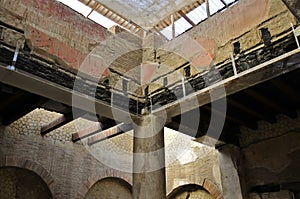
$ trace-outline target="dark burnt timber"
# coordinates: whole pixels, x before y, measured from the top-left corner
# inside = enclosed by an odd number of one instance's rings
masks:
[[[293,34],[289,34],[288,36],[273,43],[269,46],[264,47],[247,54],[245,52],[241,52],[245,54],[240,54],[236,56],[236,64],[238,73],[240,73],[277,57],[293,50],[297,48],[297,46]],[[233,68],[231,62],[225,63],[221,67],[217,66],[206,72],[187,78],[186,81],[190,86],[186,86],[186,93],[187,95],[203,89],[215,83],[230,77],[234,76]],[[156,106],[154,105],[159,105],[158,107],[162,106],[175,101],[183,97],[183,91],[182,86],[179,81],[174,84],[150,94],[152,96],[148,96],[149,100],[146,102],[146,106],[150,108],[150,100],[152,101],[153,109],[154,110]],[[281,68],[280,66],[273,68],[280,70]]]
[[[62,69],[58,64],[47,61],[42,58],[25,51],[21,51],[16,66],[17,70],[24,71],[42,78],[78,92],[98,99],[110,105],[111,104],[117,108],[124,110],[129,110],[130,113],[135,114],[141,114],[141,110],[145,108],[150,109],[150,100],[155,110],[156,105],[162,106],[175,101],[183,96],[182,85],[170,85],[166,88],[157,91],[157,93],[150,93],[151,97],[147,95],[144,100],[146,102],[137,101],[128,96],[114,92],[110,87],[98,85],[97,87],[89,81],[76,75]],[[247,54],[244,52],[236,57],[236,61],[237,69],[239,73],[260,64],[279,56],[296,48],[295,40],[292,34],[280,40],[275,42],[271,45]],[[233,76],[232,64],[229,62],[226,64],[222,64],[222,66],[217,66],[209,71],[193,76],[187,77],[186,81],[192,86],[186,88],[186,93],[187,95],[205,88],[211,84],[230,77]],[[3,65],[9,65],[12,59],[14,51],[14,47],[3,44],[0,45],[0,62]],[[75,79],[76,81],[76,87],[74,88]],[[215,74],[222,74],[219,77]]]
[[[36,76],[47,80],[59,85],[79,92],[80,93],[93,97],[105,102],[110,105],[111,103],[111,93],[110,88],[103,87],[99,86],[95,87],[96,86],[86,79],[81,78],[69,72],[63,70],[60,66],[55,63],[51,63],[35,55],[31,55],[28,53],[20,51],[18,59],[16,65],[16,70],[27,72]],[[126,96],[114,92],[113,97],[113,105],[123,110],[128,110],[134,114],[140,114],[141,110],[144,105],[131,98],[130,99]],[[5,46],[0,44],[0,64],[4,66],[10,65],[13,57],[14,52],[14,48],[10,46]],[[76,80],[76,88],[73,87]]]
[[[266,81],[277,77],[294,70],[295,74],[299,74],[296,69],[299,68],[300,57],[299,50],[296,50],[296,43],[292,34],[290,34],[275,42],[270,42],[271,37],[265,29],[265,35],[261,44],[262,47],[256,46],[246,52],[235,51],[235,59],[238,71],[238,75],[234,76],[231,60],[228,60],[213,67],[209,71],[189,77],[184,80],[192,86],[186,86],[187,98],[182,99],[183,95],[183,91],[182,86],[177,83],[168,86],[154,93],[149,93],[142,102],[131,99],[133,96],[126,96],[121,93],[117,93],[106,85],[97,85],[89,80],[79,77],[76,81],[76,75],[63,70],[57,63],[48,61],[35,55],[32,55],[26,50],[21,51],[16,65],[17,71],[10,71],[4,67],[11,64],[14,51],[14,47],[2,43],[0,46],[0,62],[3,67],[0,67],[0,76],[1,82],[26,90],[30,90],[38,96],[39,95],[49,98],[49,94],[53,93],[57,96],[51,99],[60,103],[72,106],[72,91],[77,91],[81,96],[84,103],[89,100],[87,96],[93,97],[95,93],[96,103],[96,113],[108,118],[113,118],[113,115],[109,113],[113,108],[118,109],[119,113],[123,113],[128,110],[135,115],[141,114],[142,109],[147,108],[152,109],[154,114],[159,114],[160,109],[166,109],[168,116],[171,120],[171,123],[166,125],[174,129],[178,128],[180,124],[185,133],[196,132],[195,138],[205,135],[209,127],[211,112],[218,112],[218,118],[226,117],[223,132],[235,132],[234,136],[227,133],[221,135],[221,140],[238,145],[238,134],[240,125],[255,129],[257,126],[257,120],[264,120],[272,123],[276,121],[275,114],[282,113],[294,118],[297,107],[293,106],[290,100],[286,100],[284,96],[273,96],[274,99],[278,97],[278,100],[266,99],[265,93],[270,92],[269,95],[273,95],[277,91],[270,91],[270,85],[264,86],[262,90],[256,89],[247,89],[257,84],[261,84]],[[178,100],[184,100],[189,101],[189,94],[194,94],[197,98],[199,103],[188,107],[184,112],[200,107],[201,117],[204,119],[200,121],[199,128],[195,129],[190,129],[190,124],[185,124],[177,117],[183,113],[178,108]],[[223,83],[231,103],[228,103],[229,108],[227,113],[222,113],[222,110],[214,110],[207,105],[211,102],[209,94],[210,89],[214,89]],[[294,90],[289,92],[290,85],[296,85],[300,83],[297,81],[293,83],[287,82],[288,86],[282,87],[283,84],[278,83],[271,87],[279,87],[280,92],[284,91],[287,96],[292,96],[294,102],[299,101],[298,97],[294,94]],[[91,142],[102,140],[101,135],[99,139],[97,130],[88,132],[82,137],[87,137],[96,132],[94,136],[98,138]],[[248,96],[256,101],[251,103],[247,104]],[[252,109],[256,106],[256,102],[261,102],[259,109]],[[86,110],[82,107],[76,107],[88,112],[93,110]],[[249,90],[248,94],[241,91],[245,89]],[[77,85],[75,89],[73,88],[75,80]],[[117,135],[122,132],[114,133],[111,136]],[[243,93],[243,95],[237,95],[233,93]],[[25,88],[24,82],[28,82]],[[240,48],[237,44],[235,48]],[[239,115],[244,115],[243,119]],[[104,115],[100,114],[105,111]],[[153,107],[149,107],[152,103]],[[122,119],[122,122],[127,121]]]

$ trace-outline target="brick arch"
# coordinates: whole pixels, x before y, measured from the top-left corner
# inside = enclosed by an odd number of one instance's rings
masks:
[[[84,181],[82,186],[77,193],[76,198],[77,199],[83,199],[90,188],[97,182],[103,179],[111,177],[116,178],[122,179],[123,180],[130,184],[132,187],[132,182],[131,173],[130,175],[126,173],[111,169],[109,169],[107,170],[102,172],[91,176],[85,181]]]
[[[204,179],[202,186],[204,188],[212,195],[214,199],[224,199],[224,198],[218,187],[213,182],[206,178],[207,179]]]
[[[197,183],[188,182],[181,184],[180,188],[182,186],[193,184],[198,185],[202,187],[207,191],[208,191],[211,196],[215,199],[224,199],[224,198],[221,192],[217,186],[217,185],[207,178],[206,177],[203,181],[202,185]],[[178,187],[174,189],[169,193],[169,194],[173,192],[174,190],[178,188]]]
[[[47,185],[54,199],[59,199],[60,197],[60,195],[56,188],[56,185],[54,180],[50,173],[41,165],[31,160],[23,158],[21,158],[13,156],[5,156],[5,161],[3,162],[0,161],[0,167],[17,167],[22,169],[26,169],[31,171],[35,173],[43,179],[43,180]]]

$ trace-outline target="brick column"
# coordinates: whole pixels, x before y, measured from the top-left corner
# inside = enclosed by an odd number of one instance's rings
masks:
[[[147,115],[135,119],[134,132],[134,146],[133,169],[133,199],[161,199],[166,198],[166,189],[165,166],[164,136],[163,126],[164,127],[163,121],[155,116],[151,115]]]

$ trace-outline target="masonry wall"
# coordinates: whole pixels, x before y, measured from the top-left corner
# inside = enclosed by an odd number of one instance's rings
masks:
[[[114,181],[110,182],[105,181],[103,186],[114,185],[109,188],[105,188],[105,193],[97,182],[110,177],[121,179],[131,186],[132,178],[132,174],[115,170],[104,164],[116,165],[120,168],[131,171],[132,166],[133,136],[132,132],[120,135],[105,141],[100,142],[91,146],[84,145],[82,140],[77,143],[71,142],[72,134],[83,129],[90,128],[96,123],[83,119],[78,119],[44,136],[40,135],[41,126],[60,117],[60,114],[41,109],[37,109],[16,121],[9,126],[0,128],[0,166],[15,166],[31,170],[41,176],[50,189],[54,198],[82,198],[86,196],[89,198],[101,192],[105,195],[114,194],[129,195],[128,189],[121,184],[119,193],[114,190],[120,185]],[[216,149],[193,142],[187,136],[165,130],[165,137],[166,154],[167,166],[166,170],[167,184],[167,195],[175,189],[183,185],[196,184],[215,194],[216,198],[222,194],[222,190],[218,158],[217,156]],[[97,154],[107,154],[107,160],[101,159],[97,160]],[[129,156],[121,155],[119,154],[129,154]]]
[[[230,55],[233,51],[233,43],[239,41],[241,48],[241,52],[253,47],[262,42],[260,30],[262,28],[268,28],[274,40],[278,39],[279,34],[291,29],[291,23],[296,24],[296,19],[283,3],[281,0],[256,0],[250,1],[244,0],[240,0],[237,4],[230,7],[223,12],[218,13],[204,21],[186,33],[167,43],[161,47],[177,53],[190,60],[193,66],[198,67],[198,70],[205,69],[211,64],[212,60],[216,64],[230,58]]]
[[[167,194],[168,194],[175,189],[180,186],[188,184],[195,184],[203,186],[205,178],[209,180],[218,188],[221,193],[222,191],[220,175],[220,171],[218,163],[218,159],[216,151],[213,148],[209,149],[205,146],[202,148],[197,148],[193,150],[207,150],[204,155],[199,157],[195,160],[182,165],[178,160],[172,164],[166,169],[167,184]],[[186,154],[187,157],[191,154]]]
[[[241,152],[243,154],[241,171],[240,176],[244,179],[246,190],[250,199],[262,198],[265,199],[269,198],[276,199],[292,199],[294,194],[299,191],[298,183],[300,182],[300,174],[299,170],[300,166],[300,129],[300,115],[298,111],[298,118],[290,118],[284,115],[277,116],[277,123],[273,124],[270,124],[266,122],[260,122],[257,130],[252,130],[245,128],[242,129],[241,140],[242,147]]]
[[[41,177],[34,173],[26,169],[22,169],[14,167],[3,168],[3,166],[0,170],[0,195],[2,199],[17,199],[15,198],[30,199],[36,198],[51,199],[52,197],[50,191],[45,183],[41,178]]]
[[[116,85],[121,81],[119,76],[122,75],[129,80],[132,79],[137,81],[132,81],[128,92],[137,92],[133,95],[141,95],[140,91],[136,91],[137,85],[140,81],[140,75],[139,66],[142,61],[141,39],[134,35],[125,31],[115,31],[112,33],[105,28],[57,1],[39,0],[1,0],[0,3],[0,42],[4,43],[14,50],[18,41],[21,53],[28,53],[34,58],[45,60],[51,65],[63,69],[59,72],[64,72],[70,75],[68,71],[76,75],[79,70],[82,76],[89,78],[97,82],[102,82],[109,77],[109,86],[122,90],[122,86]]]
[[[21,135],[9,127],[1,127],[0,136],[0,142],[1,146],[0,151],[0,162],[2,166],[9,166],[28,167],[32,169],[29,162],[35,163],[36,167],[43,169],[38,175],[49,174],[47,177],[53,179],[46,184],[51,187],[52,194],[54,198],[80,198],[84,197],[89,188],[96,182],[101,179],[107,177],[119,177],[131,184],[131,174],[124,173],[111,169],[97,161],[85,148],[83,145],[70,143],[63,143],[59,141],[35,135]]]

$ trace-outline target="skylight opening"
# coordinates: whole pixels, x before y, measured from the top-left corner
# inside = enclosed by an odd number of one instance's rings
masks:
[[[198,24],[208,18],[206,8],[206,3],[204,3],[199,6],[188,13],[186,15],[194,24]],[[182,34],[192,27],[192,26],[188,21],[183,18],[185,17],[182,17],[177,20],[176,20],[174,24],[175,26],[175,37],[176,37]],[[210,16],[211,16],[220,11],[224,11],[225,5],[219,0],[209,0],[209,4]],[[172,25],[170,25],[160,31],[165,37],[169,40],[173,39],[172,29]],[[228,5],[233,5],[239,1],[237,0],[224,0],[224,2]]]
[[[86,17],[87,15],[90,20],[91,20],[108,29],[117,24],[111,20],[97,12],[98,11],[93,11],[91,14],[89,13],[93,10],[91,8],[84,4],[79,1],[75,0],[56,0],[58,1],[69,7],[75,11],[81,14]]]
[[[176,31],[175,36],[177,36],[183,33],[187,30],[193,27],[192,26],[192,25],[185,20],[184,18],[180,18],[179,20],[175,21],[175,29]]]
[[[236,1],[237,0],[224,0],[227,5],[228,5]]]
[[[187,14],[187,18],[188,17],[196,24],[200,23],[202,21],[207,18],[206,10],[205,6],[207,5],[203,4],[199,6]],[[204,13],[203,11],[204,8]]]
[[[210,14],[212,15],[216,13],[220,10],[224,8],[225,6],[221,1],[217,0],[212,0],[214,1],[209,1]]]
[[[99,24],[108,29],[115,25],[116,25],[118,24],[114,22],[106,17],[95,11],[91,13],[88,18]]]
[[[170,25],[160,31],[168,40],[172,40],[172,26]]]

